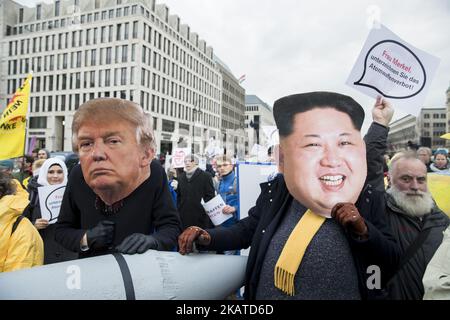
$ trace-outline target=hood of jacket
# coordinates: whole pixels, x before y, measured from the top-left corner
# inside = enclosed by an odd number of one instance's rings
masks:
[[[22,214],[23,210],[25,209],[29,202],[28,198],[24,197],[23,194],[16,194],[12,195],[8,195],[4,196],[0,199],[0,225],[3,227],[10,222],[14,222],[17,217]],[[3,229],[2,232],[3,234]]]

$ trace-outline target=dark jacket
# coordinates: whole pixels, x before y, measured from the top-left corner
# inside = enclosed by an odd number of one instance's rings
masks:
[[[389,282],[387,287],[390,299],[403,300],[422,300],[424,293],[424,289],[422,280],[426,267],[437,249],[442,242],[443,236],[443,232],[449,224],[449,219],[436,205],[433,209],[432,212],[423,216],[422,220],[404,214],[390,194],[386,194],[387,214],[387,218],[400,248],[401,255],[404,256],[409,247],[421,233],[428,229],[432,229],[420,248],[416,252],[406,263],[404,263]]]
[[[365,241],[358,241],[349,236],[348,237],[359,273],[359,281],[362,298],[378,298],[381,294],[379,290],[368,291],[366,287],[367,266],[378,265],[382,273],[382,283],[383,287],[396,269],[399,259],[399,250],[385,219],[385,207],[383,199],[384,183],[383,157],[386,147],[387,135],[390,129],[377,123],[372,123],[364,139],[366,143],[367,164],[368,170],[365,187],[356,204],[361,214],[365,218],[369,233],[369,239]],[[292,198],[287,189],[282,175],[278,175],[272,182],[261,184],[261,194],[257,200],[256,205],[249,212],[249,216],[231,228],[225,229],[208,230],[212,238],[209,248],[219,250],[226,250],[246,248],[252,245],[247,265],[246,280],[246,299],[254,299],[261,269],[267,247],[273,235],[292,202]]]
[[[259,280],[261,270],[267,248],[280,223],[288,210],[293,198],[288,191],[282,175],[278,175],[273,181],[261,184],[261,193],[255,206],[249,212],[249,216],[228,228],[219,228],[207,230],[211,236],[211,244],[206,248],[214,250],[232,250],[251,247],[246,270],[245,283],[246,287],[245,294],[246,299],[255,299],[256,290]],[[367,185],[356,203],[356,205],[360,213],[364,218],[368,227],[369,238],[363,242],[348,235],[349,243],[351,247],[358,273],[361,295],[364,298],[376,296],[376,292],[368,292],[366,285],[366,278],[371,274],[367,274],[367,266],[374,265],[380,266],[382,283],[391,276],[397,265],[399,257],[398,248],[384,219],[384,212],[383,195]]]
[[[177,199],[177,205],[180,215],[183,228],[184,229],[190,226],[198,226],[204,229],[214,227],[210,219],[206,213],[201,203],[202,197],[205,203],[215,197],[215,191],[211,175],[198,168],[197,169],[189,180],[185,172],[178,178]]]
[[[128,236],[134,233],[151,234],[158,242],[158,250],[173,250],[177,244],[177,238],[181,230],[179,216],[173,203],[168,186],[167,177],[162,167],[154,161],[151,164],[151,175],[127,197],[123,199],[121,208],[116,213],[104,214],[99,206],[99,200],[93,191],[84,180],[80,165],[75,166],[72,171],[64,195],[60,214],[56,226],[56,240],[65,247],[73,251],[80,251],[80,242],[87,229],[94,228],[101,220],[109,220],[115,222],[115,229],[113,243],[114,247],[118,245]],[[79,254],[83,257],[110,253],[111,251],[94,252],[90,250]]]
[[[68,250],[55,241],[55,234],[56,224],[49,224],[47,228],[38,230],[44,242],[44,264],[57,263],[77,259],[79,254]],[[36,220],[42,218],[38,190],[41,185],[37,183],[37,175],[36,177],[31,178],[28,185],[29,198],[30,202],[24,211],[22,215],[26,217],[34,224]]]
[[[367,173],[366,184],[370,184],[374,189],[381,192],[385,192],[384,177],[384,164],[385,162],[384,157],[387,147],[387,139],[389,128],[377,123],[373,122],[369,128],[367,133],[364,138],[366,145],[367,165],[368,171]]]

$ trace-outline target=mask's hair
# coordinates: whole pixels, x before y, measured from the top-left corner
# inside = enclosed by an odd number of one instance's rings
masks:
[[[280,137],[286,137],[292,134],[294,117],[296,114],[306,112],[317,108],[322,109],[331,108],[348,115],[355,129],[360,131],[364,120],[364,109],[351,97],[332,92],[309,92],[306,93],[290,95],[279,99],[274,103],[273,113]]]
[[[115,121],[126,121],[134,127],[136,128],[136,139],[139,145],[156,151],[156,144],[152,128],[148,118],[144,113],[141,107],[137,104],[131,101],[115,98],[99,98],[88,101],[82,105],[79,108],[74,115],[72,126],[72,142],[74,151],[78,153],[78,132],[82,125],[87,122],[101,123],[102,122],[114,120]]]

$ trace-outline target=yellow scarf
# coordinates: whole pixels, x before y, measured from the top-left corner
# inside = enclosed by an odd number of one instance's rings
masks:
[[[299,221],[291,233],[283,249],[274,269],[274,277],[275,287],[292,296],[294,295],[294,277],[300,265],[305,252],[310,242],[325,220],[327,218],[317,215],[308,209]]]

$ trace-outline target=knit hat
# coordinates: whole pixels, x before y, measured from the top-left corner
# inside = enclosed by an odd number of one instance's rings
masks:
[[[0,169],[7,169],[12,170],[14,167],[14,161],[10,159],[8,159],[0,161]]]

